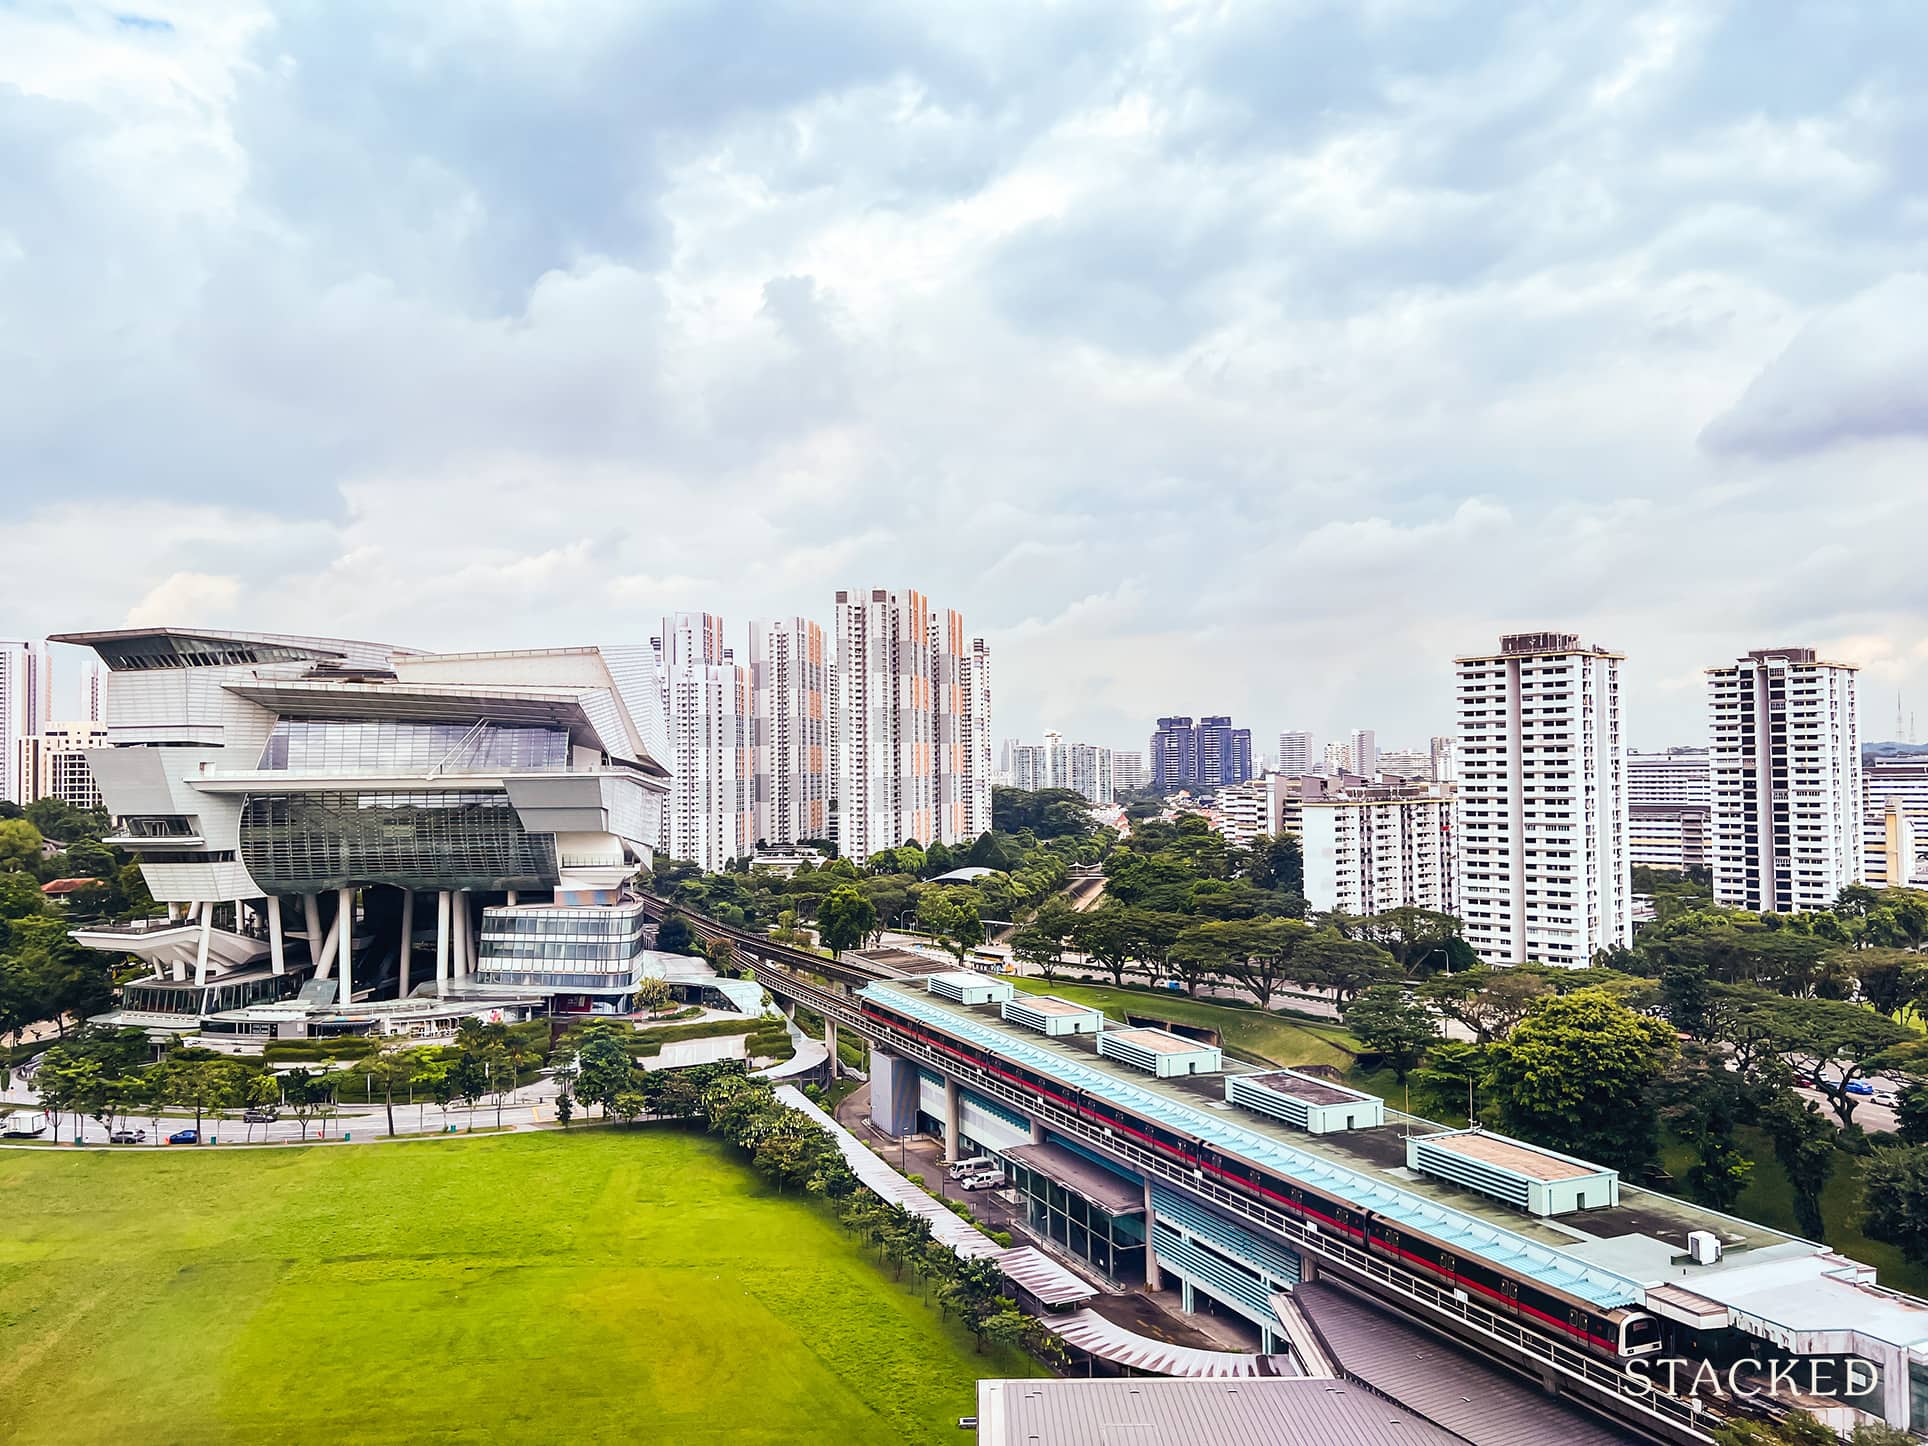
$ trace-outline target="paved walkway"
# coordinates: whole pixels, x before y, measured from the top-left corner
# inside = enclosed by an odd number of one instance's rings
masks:
[[[877,1196],[931,1222],[933,1237],[954,1250],[961,1258],[972,1259],[999,1256],[1003,1248],[910,1181],[904,1178],[793,1086],[781,1085],[774,1091],[779,1101],[801,1111],[832,1136],[858,1179]]]

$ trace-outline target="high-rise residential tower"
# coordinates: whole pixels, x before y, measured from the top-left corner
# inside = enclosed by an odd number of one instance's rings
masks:
[[[1455,781],[1457,775],[1456,740],[1448,736],[1435,736],[1430,739],[1429,746],[1431,761],[1431,777],[1434,782],[1443,783]]]
[[[937,743],[932,674],[932,610],[926,596],[912,589],[844,589],[836,593],[835,629],[838,742],[835,793],[839,810],[839,847],[844,856],[862,864],[872,853],[911,840],[927,844],[940,836],[935,753]]]
[[[1631,943],[1632,924],[1619,692],[1621,654],[1583,644],[1574,634],[1544,632],[1505,636],[1497,652],[1456,659],[1459,756],[1456,841],[1458,875],[1457,900],[1468,943],[1487,963],[1535,962],[1584,968],[1597,950]]]
[[[1288,776],[1302,776],[1313,772],[1317,763],[1314,735],[1308,731],[1286,731],[1279,734],[1278,747],[1277,771]]]
[[[793,845],[803,840],[828,838],[830,827],[829,651],[823,628],[817,622],[795,617],[750,623],[748,648],[751,695],[750,745],[753,834],[756,844]]]
[[[33,801],[29,776],[31,740],[41,735],[49,721],[51,705],[51,660],[45,644],[22,641],[0,641],[0,798],[22,804]]]
[[[1146,787],[1149,781],[1144,755],[1134,750],[1113,750],[1112,755],[1114,789],[1119,792],[1140,790]]]
[[[752,706],[748,670],[738,665],[723,641],[723,619],[714,613],[680,612],[665,618],[657,645],[671,764],[671,793],[664,821],[662,845],[671,858],[695,862],[708,871],[720,871],[733,859],[750,855],[754,843],[751,798],[750,730]]]
[[[1375,731],[1370,729],[1353,729],[1350,735],[1349,743],[1352,770],[1359,775],[1369,779],[1376,773],[1378,765],[1378,753]]]
[[[1853,665],[1819,659],[1810,647],[1754,650],[1732,664],[1708,669],[1712,784],[1712,871],[1716,902],[1729,907],[1776,914],[1830,908],[1842,888],[1862,879],[1862,785]]]
[[[958,842],[972,842],[992,828],[992,784],[994,776],[991,743],[991,674],[990,650],[985,639],[973,637],[961,660],[960,685],[963,712],[960,716],[960,745],[962,749],[962,775],[963,829]]]

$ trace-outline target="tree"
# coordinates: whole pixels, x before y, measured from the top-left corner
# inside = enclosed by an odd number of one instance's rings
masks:
[[[845,949],[857,946],[877,928],[878,911],[865,891],[853,885],[844,884],[833,888],[820,903],[816,919],[819,938],[839,958]]]
[[[1394,1071],[1396,1079],[1402,1084],[1439,1035],[1438,1023],[1431,1009],[1403,985],[1383,984],[1370,987],[1351,1002],[1344,1014],[1345,1025],[1370,1052],[1378,1054]]]
[[[1183,982],[1187,994],[1194,997],[1200,982],[1227,974],[1233,956],[1230,946],[1222,937],[1208,932],[1204,926],[1195,926],[1182,933],[1168,953],[1167,962],[1170,971]]]
[[[1435,1005],[1441,1014],[1470,1030],[1482,1045],[1505,1036],[1538,1002],[1555,992],[1543,976],[1534,970],[1520,967],[1497,968],[1479,967],[1429,978],[1420,987],[1421,995]]]
[[[1916,1264],[1928,1263],[1928,1146],[1907,1146],[1877,1151],[1868,1161],[1863,1178],[1862,1220],[1867,1235],[1900,1248],[1907,1259]]]
[[[470,1116],[467,1128],[473,1131],[473,1114],[482,1099],[491,1089],[491,1079],[488,1064],[481,1052],[460,1052],[449,1067],[448,1078],[454,1097],[462,1101]]]
[[[414,1061],[377,1045],[352,1067],[352,1072],[361,1074],[374,1089],[380,1090],[385,1104],[389,1137],[395,1137],[396,1131],[393,1109],[393,1097],[396,1087],[407,1087],[415,1077],[417,1068]]]
[[[1898,1096],[1896,1110],[1899,1137],[1907,1144],[1916,1145],[1928,1144],[1928,1083],[1912,1078],[1903,1086]]]
[[[645,1009],[653,1019],[672,998],[671,989],[667,979],[655,976],[646,976],[637,984],[634,995],[636,1005]]]
[[[982,942],[983,933],[980,915],[980,899],[976,891],[965,887],[925,888],[918,898],[918,921],[961,965],[967,949]]]
[[[566,1132],[574,1115],[574,1104],[570,1093],[566,1087],[559,1090],[555,1105],[557,1119]]]
[[[1072,928],[1070,937],[1074,944],[1091,959],[1110,972],[1115,985],[1122,985],[1126,964],[1132,955],[1136,937],[1133,923],[1138,912],[1107,901],[1094,909],[1078,916]]]
[[[239,1067],[233,1060],[177,1058],[162,1065],[170,1102],[193,1111],[197,1135],[202,1128],[204,1112],[230,1108],[240,1097]]]
[[[268,1073],[258,1073],[248,1079],[243,1091],[243,1102],[250,1113],[269,1109],[278,1103],[280,1096],[280,1087],[273,1075]],[[247,1121],[247,1139],[251,1141],[254,1122]]]
[[[616,1094],[628,1086],[634,1067],[627,1040],[609,1026],[592,1026],[586,1033],[577,1051],[576,1096],[586,1105],[601,1105],[605,1119]]]
[[[1401,974],[1388,952],[1369,942],[1348,938],[1333,928],[1317,931],[1300,940],[1292,953],[1288,968],[1289,977],[1307,987],[1331,990],[1341,1008],[1361,991],[1375,984],[1395,982]]]
[[[1728,989],[1722,995],[1723,1029],[1738,1042],[1744,1035],[1758,1042],[1762,1052],[1773,1054],[1823,1093],[1843,1126],[1850,1124],[1857,1099],[1847,1086],[1893,1062],[1890,1053],[1919,1039],[1910,1029],[1857,1004],[1815,998],[1787,998],[1758,988]]]
[[[1511,1133],[1633,1174],[1644,1168],[1654,1153],[1655,1105],[1649,1091],[1673,1049],[1673,1034],[1660,1022],[1635,1013],[1603,988],[1589,988],[1543,1001],[1507,1037],[1489,1046],[1488,1090],[1501,1127]]]
[[[100,1062],[64,1045],[55,1045],[46,1051],[34,1076],[34,1086],[42,1106],[51,1114],[56,1144],[59,1139],[59,1116],[64,1111],[74,1115],[76,1140],[80,1137],[82,1118],[96,1109],[103,1098],[106,1081]]]
[[[658,926],[656,948],[661,952],[687,954],[695,952],[694,936],[686,918],[678,912],[670,911]]]
[[[1461,922],[1453,915],[1412,906],[1403,906],[1366,918],[1361,936],[1387,950],[1402,970],[1411,976],[1450,972],[1462,962],[1477,962],[1461,937]]]
[[[1808,1237],[1819,1241],[1825,1232],[1820,1200],[1838,1155],[1837,1132],[1820,1113],[1819,1107],[1784,1086],[1773,1089],[1758,1111],[1759,1123],[1773,1141],[1775,1153],[1792,1185],[1797,1226]]]
[[[0,821],[0,871],[17,871],[32,873],[40,861],[44,839],[39,829],[24,818]]]
[[[1020,963],[1034,966],[1046,981],[1055,979],[1057,970],[1062,962],[1062,943],[1037,925],[1027,925],[1016,930],[1011,937],[1013,956]]]
[[[1735,1127],[1755,1111],[1754,1087],[1728,1067],[1722,1050],[1691,1043],[1682,1047],[1657,1085],[1661,1118],[1675,1135],[1695,1149],[1695,1159],[1682,1180],[1684,1191],[1694,1199],[1713,1208],[1731,1212],[1752,1173],[1753,1163],[1734,1143]]]

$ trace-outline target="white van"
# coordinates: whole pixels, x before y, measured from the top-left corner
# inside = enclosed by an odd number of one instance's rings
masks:
[[[970,1172],[959,1177],[957,1182],[961,1188],[968,1190],[1003,1187],[1007,1181],[1002,1169],[990,1168]]]
[[[991,1156],[975,1156],[953,1162],[947,1166],[947,1175],[954,1180],[968,1174],[997,1169],[1000,1161]]]

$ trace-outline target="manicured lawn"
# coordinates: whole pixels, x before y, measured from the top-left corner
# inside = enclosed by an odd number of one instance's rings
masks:
[[[1062,980],[1054,983],[1031,977],[1014,977],[1011,983],[1031,993],[1048,993],[1105,1010],[1112,1018],[1123,1020],[1127,1011],[1135,1015],[1217,1029],[1226,1047],[1284,1066],[1327,1065],[1343,1070],[1353,1065],[1357,1043],[1339,1026],[1308,1023],[1258,1009],[1189,999],[1176,993],[1123,990],[1109,986]]]
[[[377,1441],[956,1442],[958,1416],[971,1414],[977,1375],[1028,1373],[1022,1360],[985,1353],[867,1255],[815,1204],[777,1195],[720,1143],[684,1131],[582,1131],[450,1142],[268,1151],[0,1151],[0,1440],[30,1442]]]

